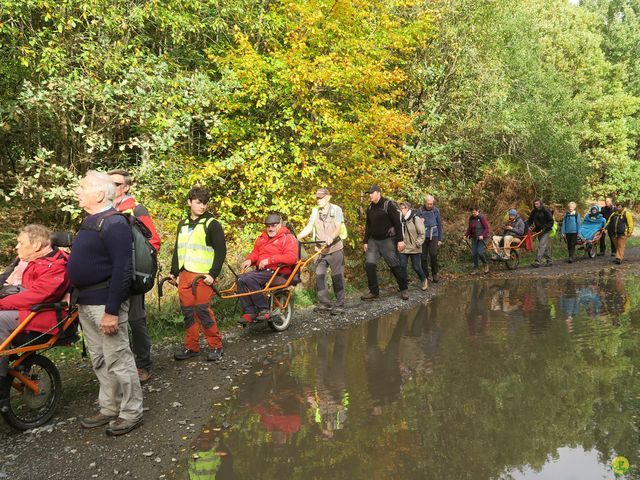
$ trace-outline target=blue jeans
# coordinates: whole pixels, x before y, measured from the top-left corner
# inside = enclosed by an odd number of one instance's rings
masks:
[[[400,265],[404,272],[405,278],[408,278],[408,273],[407,268],[409,259],[411,259],[413,269],[419,278],[422,282],[427,278],[422,268],[421,253],[412,254],[408,254],[400,253],[399,258]]]
[[[485,245],[484,241],[476,238],[472,238],[472,250],[473,266],[477,268],[480,260],[485,266],[487,263],[484,253],[485,249]]]

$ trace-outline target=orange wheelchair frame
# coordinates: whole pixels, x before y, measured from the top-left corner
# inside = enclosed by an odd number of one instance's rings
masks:
[[[492,241],[489,239],[489,245],[487,245],[485,250],[486,254],[493,252],[492,256],[488,257],[488,260],[495,262],[503,262],[508,270],[514,270],[518,268],[520,259],[519,250],[523,248],[528,234],[523,237],[518,239],[514,239],[510,247],[510,253],[508,258],[506,258],[502,255],[504,252],[504,247],[499,247],[496,249]],[[530,239],[532,240],[542,232],[531,233]],[[466,243],[471,247],[468,241]]]
[[[246,292],[238,291],[237,280],[228,288],[220,290],[215,285],[211,286],[218,297],[223,300],[240,298],[257,294],[266,295],[269,299],[269,317],[266,321],[272,330],[279,332],[286,330],[291,322],[293,307],[292,287],[297,284],[296,277],[302,273],[309,263],[314,260],[327,248],[326,244],[307,258],[298,260],[287,277],[281,276],[280,272],[284,265],[278,266],[266,284],[261,290]],[[194,295],[198,283],[204,279],[206,275],[199,275],[193,279],[192,288]],[[167,281],[175,285],[169,277],[165,277],[158,284],[158,296],[162,297],[162,284]],[[303,244],[313,244],[318,245],[326,242],[299,242]],[[229,267],[236,280],[238,276],[233,269]]]
[[[78,339],[74,329],[73,335],[69,335],[69,328],[78,320],[78,312],[74,304],[70,308],[66,302],[33,305],[30,313],[0,346],[0,357],[9,357],[9,370],[6,378],[8,395],[0,404],[0,413],[8,424],[19,431],[38,427],[49,421],[55,413],[61,398],[61,381],[59,371],[52,361],[40,353],[57,346],[69,346]],[[47,332],[26,332],[27,326],[38,313],[46,310],[55,310],[58,316],[58,322]],[[48,333],[55,330],[59,330],[54,334]],[[65,308],[68,312],[63,315]]]
[[[578,235],[576,246],[585,249],[585,255],[590,258],[595,258],[597,254],[597,249],[595,246],[606,233],[606,227],[602,227],[602,228],[595,232],[591,240],[587,240]]]

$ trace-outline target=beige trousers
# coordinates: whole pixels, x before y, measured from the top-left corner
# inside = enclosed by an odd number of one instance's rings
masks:
[[[499,246],[502,239],[504,239],[504,246],[503,250],[508,258],[510,254],[510,248],[511,244],[515,238],[513,235],[497,236],[497,235],[492,237],[492,241],[494,246],[495,252],[498,253],[502,247]]]
[[[128,420],[135,421],[141,418],[143,413],[143,397],[134,357],[129,345],[128,326],[128,300],[121,305],[119,313],[119,328],[117,333],[113,335],[106,335],[100,332],[100,325],[105,309],[105,305],[79,305],[79,317],[92,365],[100,385],[99,398],[100,412],[105,415],[116,416]]]

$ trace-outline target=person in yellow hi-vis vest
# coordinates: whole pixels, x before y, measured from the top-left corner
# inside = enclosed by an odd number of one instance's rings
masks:
[[[185,360],[200,354],[199,331],[201,330],[210,349],[207,357],[208,361],[219,361],[223,353],[222,337],[218,329],[216,319],[210,305],[214,292],[212,287],[220,273],[226,256],[226,243],[224,233],[220,224],[210,213],[206,213],[210,194],[202,188],[192,188],[189,192],[187,201],[191,213],[178,224],[176,242],[173,254],[171,270],[171,278],[178,283],[178,292],[186,329],[183,349],[173,355],[175,360]],[[205,275],[204,279],[197,283],[195,295],[192,290],[192,283],[195,277]]]
[[[625,248],[627,240],[633,233],[633,219],[630,213],[621,202],[616,202],[616,209],[609,218],[607,225],[608,232],[614,243],[615,249],[615,258],[613,261],[618,264],[621,264],[624,258]]]

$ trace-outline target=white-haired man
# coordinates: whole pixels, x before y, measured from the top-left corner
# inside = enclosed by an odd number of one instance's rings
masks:
[[[89,171],[76,190],[79,206],[87,212],[74,243],[68,265],[68,273],[72,284],[78,292],[77,302],[80,320],[87,343],[92,365],[100,384],[99,399],[100,410],[96,415],[82,419],[81,424],[83,428],[93,428],[108,425],[105,432],[109,435],[123,435],[142,424],[142,391],[128,337],[128,301],[132,270],[132,232],[125,218],[118,214],[112,205],[115,194],[115,186],[110,176],[103,172]]]

